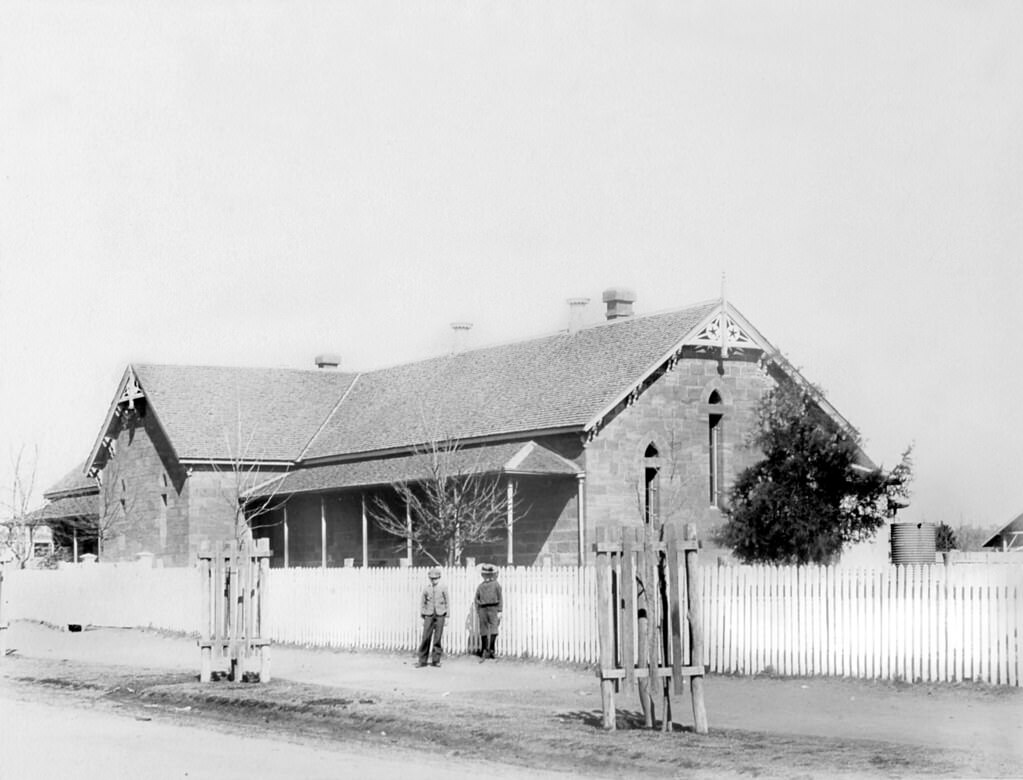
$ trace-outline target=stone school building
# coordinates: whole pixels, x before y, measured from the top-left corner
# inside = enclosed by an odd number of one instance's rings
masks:
[[[500,482],[510,507],[495,542],[465,550],[479,562],[520,565],[564,565],[591,562],[597,531],[654,522],[696,524],[702,542],[710,547],[733,478],[759,456],[746,446],[759,398],[778,381],[806,382],[734,306],[722,299],[646,316],[633,313],[634,295],[626,289],[604,291],[605,317],[587,325],[570,314],[569,327],[553,334],[497,346],[457,350],[447,355],[368,372],[344,372],[335,358],[322,357],[308,370],[129,364],[86,462],[71,483],[96,485],[92,492],[103,560],[130,560],[147,553],[161,566],[192,566],[201,543],[236,537],[240,504],[251,518],[252,534],[271,539],[274,566],[303,567],[417,565],[431,562],[421,552],[379,528],[372,517],[376,496],[395,496],[393,485],[423,479],[422,449],[440,439],[457,441],[460,456]],[[820,409],[838,428],[852,428],[822,397]],[[59,517],[60,491],[51,494],[50,517]]]

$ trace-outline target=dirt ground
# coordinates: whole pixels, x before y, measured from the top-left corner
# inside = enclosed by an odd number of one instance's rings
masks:
[[[501,765],[501,772],[532,768],[584,777],[682,777],[762,776],[773,777],[1023,777],[1023,691],[979,685],[912,685],[816,678],[788,679],[708,676],[705,686],[710,735],[694,734],[689,695],[673,700],[673,734],[641,729],[636,695],[623,692],[618,701],[618,731],[609,734],[601,728],[599,687],[591,670],[563,665],[502,659],[480,663],[473,657],[449,657],[441,668],[414,669],[414,659],[405,655],[273,647],[271,683],[197,682],[199,653],[193,640],[146,631],[99,629],[73,633],[31,623],[14,623],[7,632],[8,655],[0,661],[0,696],[10,699],[60,702],[145,716],[323,747],[357,745],[371,752],[423,754],[452,761],[483,760]]]

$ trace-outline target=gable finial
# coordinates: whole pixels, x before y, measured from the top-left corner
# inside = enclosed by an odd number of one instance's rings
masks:
[[[721,279],[721,334],[721,359],[728,358],[728,330],[727,321],[725,313],[726,303],[726,295],[725,290],[726,274],[722,270]]]

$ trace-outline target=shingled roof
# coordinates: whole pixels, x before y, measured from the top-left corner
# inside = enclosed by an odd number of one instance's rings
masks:
[[[358,374],[337,371],[153,365],[129,365],[88,464],[93,466],[104,436],[111,430],[117,405],[132,393],[144,397],[180,461],[234,460],[271,461],[314,467],[335,462],[404,454],[427,442],[450,439],[470,443],[531,439],[552,432],[585,432],[597,422],[685,344],[706,345],[707,328],[726,317],[743,331],[746,343],[771,355],[779,370],[798,377],[798,372],[779,357],[776,350],[731,306],[719,299],[664,313],[631,316],[528,340],[481,348]],[[852,428],[822,397],[821,406],[843,427]],[[233,441],[240,428],[242,444]]]
[[[70,496],[98,493],[98,487],[95,481],[86,475],[86,463],[82,463],[62,477],[59,481],[44,491],[43,497],[51,501]]]
[[[121,394],[129,381],[134,378],[178,457],[181,461],[238,460],[293,462],[350,386],[355,375],[331,370],[279,369],[133,364],[126,371],[89,460],[90,466],[97,457],[102,439],[110,429]]]
[[[546,337],[470,351],[361,374],[304,453],[303,460],[403,448],[441,438],[466,439],[562,429],[582,429],[668,355],[674,347],[721,303],[714,301],[667,313],[614,320],[569,333],[563,332]]]
[[[44,523],[70,519],[96,519],[99,514],[100,499],[97,493],[93,493],[62,497],[50,500],[42,507],[28,514],[31,521]]]
[[[99,503],[98,486],[94,480],[86,476],[84,462],[70,471],[56,483],[44,491],[43,496],[47,501],[44,506],[35,510],[28,515],[33,522],[48,522],[71,518],[94,518],[98,516]]]
[[[191,366],[139,365],[132,367],[149,402],[180,459],[247,459],[269,461],[294,461],[351,384],[355,375],[329,370],[230,368]]]

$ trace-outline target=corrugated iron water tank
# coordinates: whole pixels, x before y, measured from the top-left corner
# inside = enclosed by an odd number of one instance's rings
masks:
[[[920,523],[892,523],[891,528],[891,557],[893,565],[928,564],[934,564],[936,560],[936,525],[932,523],[918,522]]]

